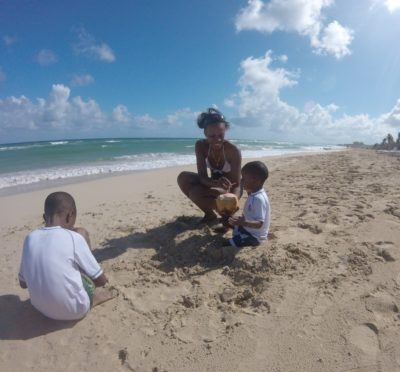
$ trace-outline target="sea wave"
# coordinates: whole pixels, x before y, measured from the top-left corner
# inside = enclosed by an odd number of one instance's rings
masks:
[[[53,141],[51,142],[33,143],[17,145],[12,145],[4,146],[0,147],[0,151],[6,151],[23,150],[27,150],[32,148],[45,147],[50,145],[53,146],[68,144],[70,142],[68,141]]]
[[[100,163],[82,164],[72,166],[54,167],[43,169],[37,169],[29,171],[22,171],[2,174],[0,178],[0,189],[11,187],[72,178],[79,177],[110,174],[115,173],[163,168],[184,165],[195,164],[196,160],[194,153],[190,154],[164,153],[141,153],[143,154],[115,156],[112,161]],[[261,147],[257,149],[243,149],[242,154],[243,158],[259,158],[263,157],[312,152],[322,152],[340,150],[344,148],[340,146],[304,146],[296,149],[287,149],[268,147]]]
[[[58,167],[43,169],[39,169],[32,171],[27,171],[4,174],[0,177],[0,189],[15,186],[25,185],[42,182],[61,180],[71,178],[89,176],[110,174],[120,172],[127,172],[132,171],[156,169],[195,163],[195,155],[180,155],[171,153],[171,154],[141,154],[141,156],[128,157],[124,159],[119,159],[124,161],[117,161],[113,163],[93,164],[83,164],[78,166]]]
[[[7,146],[0,147],[0,151],[8,151],[19,150],[23,150],[38,147],[43,147],[46,145],[40,144],[31,144],[27,145],[23,145]]]
[[[54,146],[58,145],[62,145],[67,144],[70,142],[68,141],[53,141],[55,142],[50,142],[50,144]]]

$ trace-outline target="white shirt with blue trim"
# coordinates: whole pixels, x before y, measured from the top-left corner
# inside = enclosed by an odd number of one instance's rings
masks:
[[[263,188],[258,191],[249,194],[244,207],[243,214],[246,221],[262,221],[263,225],[258,229],[246,227],[245,228],[249,233],[260,241],[267,239],[270,223],[270,205],[268,196]]]
[[[90,301],[87,293],[83,286],[81,275],[81,271],[91,278],[96,279],[103,273],[101,268],[94,257],[86,241],[82,235],[58,226],[41,228],[29,233],[24,242],[19,278],[27,284],[32,305],[49,318],[61,320],[81,319],[90,310]]]

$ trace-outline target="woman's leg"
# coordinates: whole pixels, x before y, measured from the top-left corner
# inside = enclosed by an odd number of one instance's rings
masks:
[[[72,230],[78,233],[84,237],[90,249],[92,250],[90,238],[89,233],[85,228],[80,227],[76,227]]]
[[[211,189],[201,184],[200,178],[196,173],[192,172],[183,172],[179,174],[177,181],[179,186],[184,194],[205,213],[204,220],[205,222],[214,220],[218,217],[214,211],[216,206],[215,201],[216,197],[221,193],[217,191],[219,190]]]

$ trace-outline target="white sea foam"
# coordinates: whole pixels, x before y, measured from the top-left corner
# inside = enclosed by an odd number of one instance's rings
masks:
[[[37,143],[27,144],[11,146],[4,146],[0,147],[0,151],[6,151],[21,150],[25,150],[33,148],[41,147],[45,147],[50,145],[53,146],[68,144],[70,142],[68,141],[52,141],[54,142],[45,143],[47,142]]]
[[[104,142],[109,143],[118,143],[122,141],[117,140],[107,140]]]
[[[76,177],[107,174],[132,171],[155,169],[195,163],[195,155],[179,155],[171,153],[172,154],[143,154],[126,158],[120,157],[120,161],[100,164],[96,165],[92,164],[64,167],[56,167],[45,169],[39,169],[32,171],[27,171],[4,174],[0,177],[0,189],[8,187],[31,184],[41,182],[60,180]]]
[[[250,149],[250,150],[246,148],[242,150],[242,154],[243,158],[256,158],[263,157],[278,156],[294,154],[303,153],[307,153],[311,152],[314,153],[330,151],[336,151],[344,149],[342,146],[337,146],[329,145],[327,146],[303,146],[296,148],[286,148],[264,147],[260,147],[257,149]]]
[[[29,144],[31,145],[27,145],[19,146],[21,145],[11,146],[6,146],[0,147],[0,151],[8,151],[19,150],[23,150],[36,147],[43,147],[47,145],[41,144]]]
[[[32,184],[42,182],[61,180],[77,177],[108,174],[133,171],[163,168],[182,165],[195,164],[196,159],[194,154],[158,153],[149,153],[145,154],[127,155],[114,157],[114,161],[100,163],[82,164],[74,166],[55,167],[44,169],[38,169],[30,171],[24,171],[2,174],[0,177],[0,189],[16,186]],[[244,158],[257,158],[271,156],[277,156],[302,152],[318,152],[333,151],[343,149],[343,147],[337,146],[306,146],[295,149],[286,149],[260,146],[260,148],[252,150],[243,149],[242,154]]]
[[[53,141],[55,142],[50,142],[50,144],[54,146],[55,145],[62,145],[70,143],[67,141]]]

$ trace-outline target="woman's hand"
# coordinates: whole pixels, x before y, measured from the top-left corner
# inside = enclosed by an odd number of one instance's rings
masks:
[[[227,191],[229,191],[233,185],[228,178],[224,177],[222,177],[217,180],[217,186],[222,188]]]

